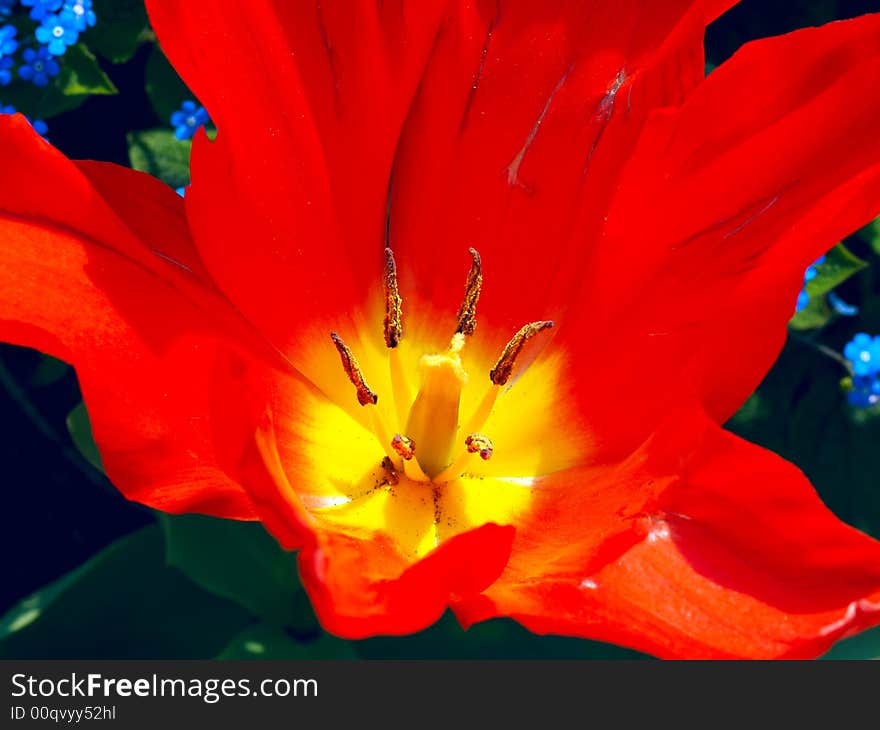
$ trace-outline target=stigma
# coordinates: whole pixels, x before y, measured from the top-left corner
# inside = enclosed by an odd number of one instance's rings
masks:
[[[461,362],[460,353],[464,346],[465,336],[459,332],[453,336],[447,353],[423,355],[420,360],[421,386],[409,412],[405,431],[417,445],[418,462],[428,478],[433,478],[450,465],[455,450],[459,423],[459,413],[462,390],[467,381],[467,375]]]
[[[395,258],[392,249],[384,250],[384,306],[383,333],[388,359],[395,423],[388,423],[388,412],[377,407],[381,395],[372,390],[355,355],[336,331],[330,334],[348,380],[354,387],[358,403],[369,411],[369,423],[385,454],[381,459],[382,469],[396,479],[403,475],[411,481],[435,485],[445,483],[466,475],[476,462],[490,460],[495,451],[491,436],[483,432],[500,392],[512,378],[522,351],[530,340],[553,327],[553,321],[545,320],[524,324],[511,338],[492,367],[487,369],[484,393],[470,413],[462,413],[462,395],[470,380],[462,359],[468,338],[473,337],[477,327],[477,307],[483,284],[482,260],[475,248],[469,249],[471,265],[466,278],[464,295],[457,316],[457,327],[449,336],[449,346],[443,352],[426,352],[418,359],[418,387],[414,398],[397,349],[404,338],[403,298],[399,291]]]

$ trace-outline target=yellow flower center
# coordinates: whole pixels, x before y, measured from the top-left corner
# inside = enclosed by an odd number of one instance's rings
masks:
[[[298,434],[307,447],[308,474],[299,474],[297,488],[311,514],[335,528],[363,535],[364,530],[388,533],[406,555],[421,556],[444,539],[487,522],[509,524],[528,505],[535,478],[581,462],[587,443],[575,422],[568,400],[561,352],[547,353],[527,368],[521,366],[528,343],[554,324],[542,320],[524,325],[499,353],[490,354],[474,334],[482,277],[480,256],[474,250],[457,324],[444,347],[436,348],[438,312],[425,312],[404,337],[402,297],[398,294],[395,261],[388,249],[384,282],[384,348],[378,350],[369,339],[354,333],[359,351],[356,355],[337,332],[330,335],[340,360],[349,384],[346,389],[329,375],[321,390],[331,395],[330,402],[318,398],[302,407],[310,414],[308,432]],[[318,369],[325,374],[332,365],[324,350]]]

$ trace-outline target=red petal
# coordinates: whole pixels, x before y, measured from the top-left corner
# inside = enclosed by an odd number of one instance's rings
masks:
[[[216,447],[228,472],[246,487],[259,519],[285,549],[294,550],[314,542],[313,530],[314,522],[303,507],[298,493],[292,487],[285,469],[306,460],[305,447],[309,426],[305,403],[311,403],[310,398],[327,399],[321,394],[316,394],[314,387],[296,372],[283,371],[228,350],[216,360],[213,375],[215,387],[224,396],[215,400],[212,416],[219,425],[236,424],[236,428],[222,428],[215,430]],[[307,481],[298,487],[308,488],[315,475],[310,472]],[[275,403],[277,399],[288,408],[278,413]],[[279,432],[284,441],[279,445]]]
[[[168,261],[169,256],[196,266],[178,195],[166,186],[139,173],[112,166],[85,164],[78,169],[33,133],[24,119],[1,117],[0,136],[4,173],[0,182],[0,235],[4,242],[0,265],[0,338],[39,349],[71,362],[75,366],[108,476],[128,498],[171,512],[194,511],[250,520],[255,514],[247,494],[218,467],[211,431],[211,406],[215,394],[207,375],[217,354],[234,345],[216,328],[217,300],[185,267]],[[114,213],[107,202],[121,203],[127,195],[131,198]]]
[[[203,260],[222,289],[302,370],[320,382],[321,374],[310,357],[301,353],[302,342],[319,338],[323,347],[330,328],[351,339],[353,311],[365,304],[368,291],[380,289],[390,168],[400,128],[435,35],[442,5],[439,0],[384,4],[364,1],[327,0],[317,3],[287,2],[250,2],[220,9],[214,4],[151,0],[147,3],[153,25],[173,63],[205,104],[220,132],[214,144],[203,136],[197,139],[193,155],[193,184],[187,193],[187,211]],[[376,323],[377,337],[381,337],[381,323]]]
[[[482,253],[487,278],[477,316],[488,323],[480,330],[504,341],[526,321],[559,317],[582,273],[580,266],[591,242],[589,228],[601,220],[614,176],[650,108],[679,102],[704,76],[702,37],[705,23],[733,3],[680,0],[660,3],[506,2],[454,2],[455,12],[441,32],[408,120],[394,171],[391,207],[391,241],[405,276],[404,292],[414,293],[453,320],[459,304],[471,245]]]
[[[322,625],[332,633],[349,638],[361,638],[382,634],[398,635],[418,631],[435,622],[452,601],[472,597],[487,587],[498,577],[507,561],[514,532],[512,528],[489,524],[447,540],[422,560],[411,564],[396,552],[392,541],[381,536],[364,539],[338,533],[322,534],[317,549],[304,551],[300,557],[300,568],[303,580]]]
[[[557,334],[569,344],[579,365],[589,364],[589,373],[582,372],[579,391],[585,416],[615,455],[628,453],[682,395],[696,395],[719,423],[727,419],[757,385],[779,353],[807,266],[835,243],[880,213],[880,135],[876,134],[880,100],[873,91],[880,82],[880,16],[874,15],[751,44],[711,75],[680,109],[655,113],[619,181],[602,238],[594,247],[577,314]],[[619,414],[634,410],[639,413],[638,423]]]
[[[208,284],[209,278],[193,244],[188,230],[182,202],[171,198],[167,187],[151,176],[135,173],[113,164],[94,161],[74,161],[75,164],[118,217],[122,219],[141,244],[170,263],[196,275]]]
[[[529,524],[519,527],[508,569],[483,597],[465,603],[456,610],[466,624],[500,614],[513,617],[535,632],[574,635],[611,641],[670,658],[764,658],[817,656],[842,636],[880,622],[880,544],[843,523],[824,507],[804,477],[793,465],[704,421],[680,418],[646,445],[649,461],[637,455],[603,478],[572,482],[577,474],[560,475],[547,485],[546,504]],[[600,505],[605,523],[588,510]],[[616,512],[607,502],[618,500]]]

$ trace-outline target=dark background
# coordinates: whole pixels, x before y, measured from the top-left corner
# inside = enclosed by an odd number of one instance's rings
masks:
[[[0,613],[28,594],[80,564],[110,542],[154,520],[151,511],[125,501],[100,472],[91,466],[73,445],[65,419],[80,400],[74,372],[31,351],[0,345],[0,496],[0,550],[4,556],[0,580]],[[149,48],[146,44],[128,64],[103,66],[121,92],[118,96],[92,97],[81,108],[51,120],[50,140],[71,158],[89,158],[128,164],[126,132],[167,125],[167,120],[157,118],[144,91],[144,74]],[[879,3],[865,0],[746,0],[710,28],[707,37],[707,62],[719,65],[746,41],[828,21],[880,10]],[[880,497],[854,494],[846,486],[813,478],[826,501],[843,518],[856,524],[867,506],[875,510],[868,522],[873,525],[880,515]],[[812,377],[840,377],[828,364],[819,365]],[[799,359],[791,345],[785,357]],[[864,464],[861,468],[877,471],[874,465]],[[799,464],[812,476],[809,465]],[[837,338],[846,341],[843,329]],[[775,450],[785,452],[785,444]]]

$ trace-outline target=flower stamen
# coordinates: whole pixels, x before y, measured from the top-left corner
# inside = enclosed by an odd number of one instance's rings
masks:
[[[473,248],[469,248],[472,259],[472,263],[467,277],[464,297],[457,316],[458,324],[456,332],[468,336],[472,335],[476,327],[476,306],[480,296],[482,285],[482,268],[480,254]]]
[[[389,356],[390,381],[397,428],[389,428],[385,413],[376,406],[378,397],[367,383],[357,358],[336,332],[331,332],[331,338],[338,352],[347,377],[356,390],[358,402],[363,406],[375,406],[367,410],[368,425],[386,453],[382,462],[383,468],[405,476],[413,482],[440,484],[457,479],[474,467],[473,455],[477,453],[484,462],[493,457],[494,442],[482,432],[492,413],[502,389],[509,381],[523,349],[528,341],[544,330],[554,326],[553,321],[537,321],[524,325],[506,345],[501,355],[489,373],[491,384],[468,419],[460,423],[461,394],[468,380],[461,357],[467,339],[476,329],[476,308],[481,293],[483,276],[481,257],[475,248],[468,249],[472,260],[466,283],[464,297],[457,316],[458,326],[445,353],[423,355],[419,360],[421,382],[414,399],[398,346],[403,338],[402,300],[399,290],[395,257],[391,248],[384,249],[384,339]]]
[[[494,452],[494,445],[488,437],[482,434],[474,432],[469,434],[465,441],[466,450],[457,457],[452,463],[432,480],[436,483],[444,483],[458,478],[466,473],[471,462],[472,454],[479,453],[484,461],[490,459]],[[500,391],[500,387],[494,386],[484,399],[484,404],[490,404],[487,411],[481,407],[471,420],[471,424],[479,420],[481,426],[487,420],[495,401],[495,397],[489,398],[490,394],[494,396]],[[478,439],[485,439],[484,445],[480,446]]]
[[[526,343],[533,337],[542,331],[554,327],[553,321],[537,321],[523,326],[506,345],[499,359],[489,374],[492,383],[499,386],[505,385],[511,377],[514,366],[519,355]]]
[[[386,246],[385,251],[385,265],[384,278],[385,300],[384,335],[386,346],[390,348],[396,348],[403,336],[402,315],[402,299],[399,294],[396,265],[392,249]]]
[[[470,433],[465,440],[465,445],[468,453],[478,453],[483,460],[489,460],[492,456],[494,452],[494,447],[491,440],[485,435],[480,433]]]
[[[340,356],[343,367],[347,376],[356,389],[358,402],[363,406],[375,406],[368,409],[369,422],[373,433],[380,443],[393,464],[398,464],[398,456],[396,451],[391,448],[391,441],[390,432],[382,413],[376,406],[378,397],[367,384],[357,359],[351,350],[336,332],[331,332],[330,336]]]
[[[366,383],[358,361],[350,349],[338,335],[337,333],[331,331],[330,336],[340,356],[343,367],[347,376],[356,389],[358,402],[363,406],[376,404],[378,400],[378,396],[374,393]]]
[[[398,433],[391,439],[391,446],[398,455],[405,461],[411,460],[415,454],[415,442],[410,438],[402,434]]]

